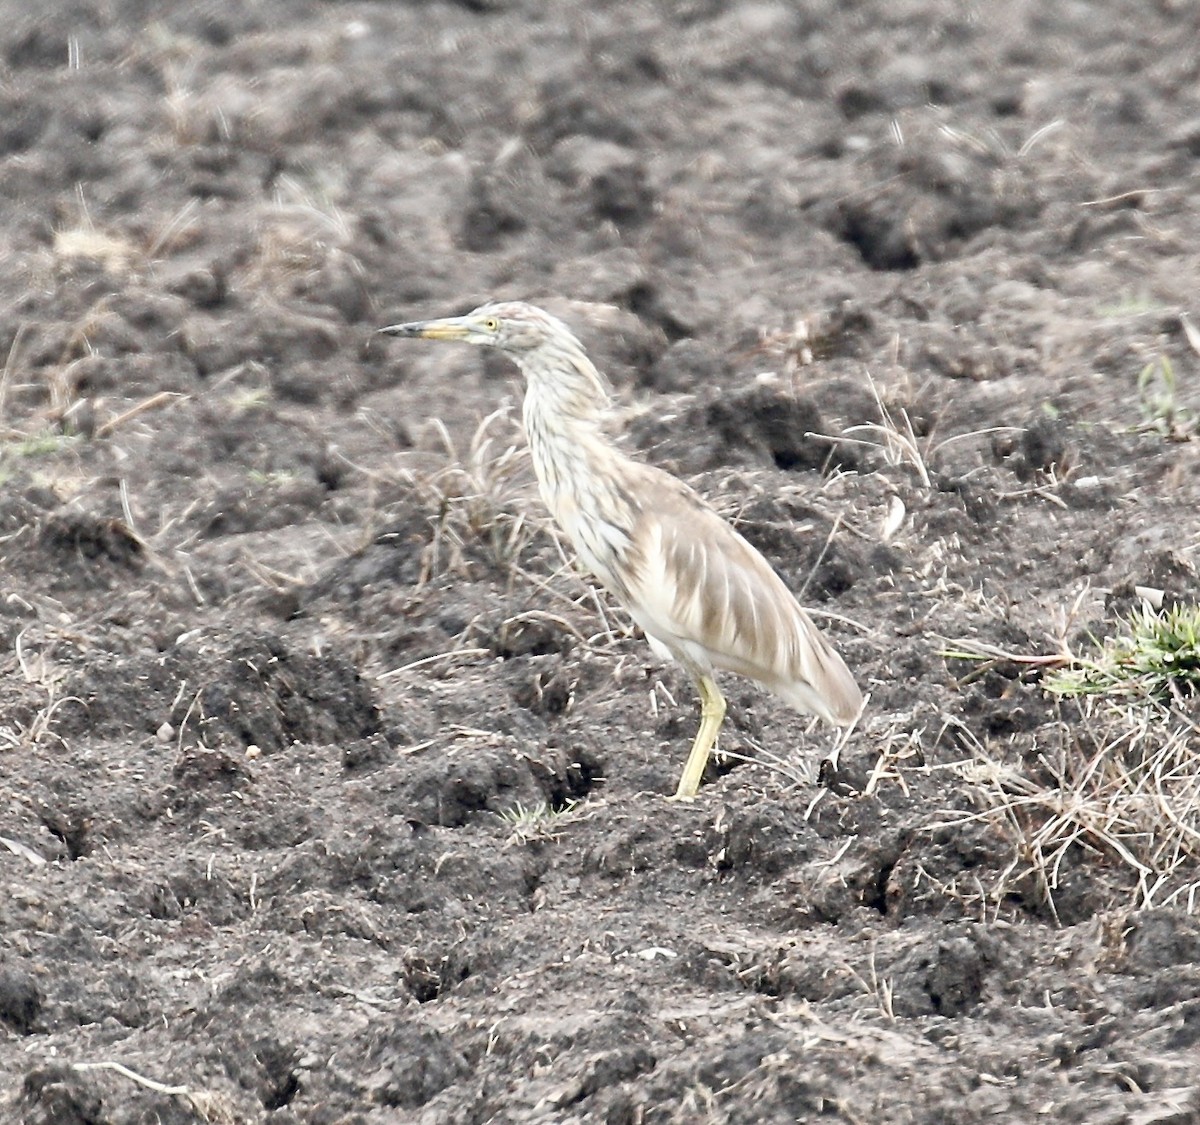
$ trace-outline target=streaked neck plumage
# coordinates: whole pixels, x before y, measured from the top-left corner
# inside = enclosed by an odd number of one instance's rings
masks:
[[[523,405],[523,417],[536,471],[544,498],[557,515],[552,497],[561,487],[562,477],[589,472],[588,463],[597,458],[619,456],[603,436],[603,422],[610,404],[608,391],[603,378],[587,356],[579,342],[572,337],[569,342],[550,344],[512,356],[526,377],[527,387]]]
[[[532,414],[547,421],[553,419],[555,428],[571,428],[578,423],[595,430],[610,404],[608,389],[603,378],[574,336],[568,341],[556,341],[522,353],[512,353],[512,357],[525,374],[528,385],[524,408],[526,419]]]
[[[637,500],[622,490],[622,465],[633,465],[605,436],[603,426],[610,402],[606,383],[573,336],[569,343],[559,342],[513,356],[528,380],[523,407],[524,423],[541,495],[554,518],[570,538],[586,567],[611,589],[621,591],[621,561],[631,544],[630,516],[638,510]]]

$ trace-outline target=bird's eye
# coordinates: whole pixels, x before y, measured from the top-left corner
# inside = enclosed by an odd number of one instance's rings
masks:
[[[499,320],[493,317],[489,317],[484,319],[482,323],[486,331],[493,332],[499,331]]]

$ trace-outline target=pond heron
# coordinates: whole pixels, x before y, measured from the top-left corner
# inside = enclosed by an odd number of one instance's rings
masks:
[[[631,459],[607,440],[601,424],[610,402],[606,384],[571,330],[560,319],[524,302],[490,302],[465,315],[389,326],[379,330],[385,334],[493,346],[514,361],[526,377],[523,418],[536,476],[546,505],[588,569],[629,612],[658,656],[679,662],[694,679],[701,698],[701,722],[674,797],[694,798],[727,709],[713,673],[719,670],[737,673],[763,685],[796,709],[838,725],[851,725],[862,707],[862,696],[849,670],[762,555],[684,483],[659,468]]]

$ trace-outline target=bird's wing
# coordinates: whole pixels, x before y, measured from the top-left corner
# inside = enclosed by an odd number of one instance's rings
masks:
[[[685,485],[653,467],[638,465],[647,475],[636,484],[641,509],[632,530],[632,544],[622,592],[636,621],[684,662],[704,671],[710,666],[744,675],[772,689],[797,708],[840,724],[852,721],[861,707],[861,694],[848,669],[762,555]]]

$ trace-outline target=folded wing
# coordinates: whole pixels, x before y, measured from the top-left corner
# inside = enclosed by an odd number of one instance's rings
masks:
[[[762,683],[799,710],[813,713],[832,723],[849,724],[861,708],[862,696],[849,670],[762,555],[683,484],[654,471],[656,488],[641,490],[654,497],[633,528],[632,564],[624,575],[628,602],[635,620],[684,664],[702,672],[714,668],[731,671]]]

